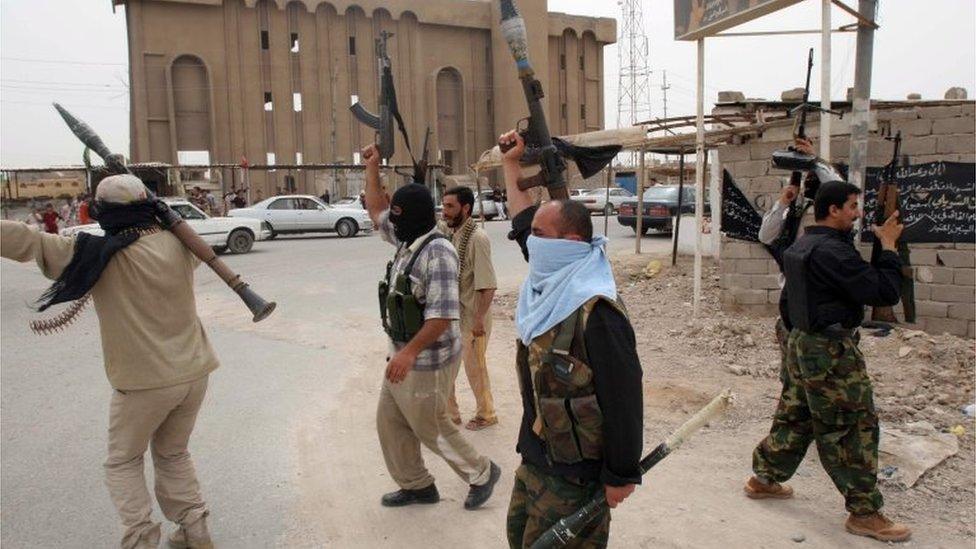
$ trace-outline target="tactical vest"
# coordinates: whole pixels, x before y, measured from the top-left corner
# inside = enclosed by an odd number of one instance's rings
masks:
[[[627,316],[622,304],[597,296],[589,300],[557,326],[534,339],[520,355],[519,368],[528,368],[532,385],[531,389],[536,418],[532,428],[534,433],[543,440],[548,459],[554,463],[573,464],[585,460],[602,460],[603,432],[603,415],[597,400],[592,371],[585,346],[584,333],[588,318],[596,304],[603,299]],[[523,395],[527,388],[521,387]],[[523,375],[518,378],[522,384]]]
[[[413,269],[414,265],[424,248],[435,239],[446,237],[439,233],[433,233],[427,237],[413,253],[403,271],[397,274],[395,281],[391,281],[395,261],[390,261],[387,265],[385,278],[379,282],[378,291],[381,319],[384,330],[393,341],[399,343],[405,343],[411,340],[420,330],[424,323],[424,316],[425,306],[415,296],[412,291],[412,283],[409,276]]]
[[[813,252],[829,237],[823,234],[808,234],[801,238],[784,252],[784,273],[786,280],[787,303],[790,323],[796,328],[805,332],[812,332],[817,323],[817,308],[815,297],[811,294],[808,282],[808,261]]]

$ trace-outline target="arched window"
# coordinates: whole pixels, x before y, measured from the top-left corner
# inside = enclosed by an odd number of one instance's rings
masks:
[[[206,67],[199,57],[188,55],[183,55],[174,60],[171,68],[173,101],[176,124],[176,144],[178,153],[186,151],[200,152],[205,151],[209,154],[211,143],[210,104],[210,85]]]
[[[444,164],[448,166],[451,173],[456,174],[461,173],[461,168],[465,165],[463,141],[464,131],[463,106],[463,86],[461,76],[455,69],[445,68],[438,72],[436,80],[436,102],[438,141],[439,147],[443,154]]]

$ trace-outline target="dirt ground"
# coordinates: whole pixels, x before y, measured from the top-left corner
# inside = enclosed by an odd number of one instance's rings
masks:
[[[644,367],[645,403],[645,446],[648,450],[723,389],[731,386],[736,396],[734,408],[646,475],[643,485],[612,515],[611,546],[669,548],[879,547],[880,543],[846,534],[843,502],[811,450],[791,483],[798,494],[792,501],[751,501],[742,495],[742,485],[750,473],[752,447],[765,435],[779,395],[779,354],[773,338],[773,320],[719,312],[717,269],[705,264],[703,318],[692,321],[690,261],[673,268],[665,259],[661,271],[649,279],[641,273],[651,256],[615,260],[618,286],[631,314]],[[395,488],[382,463],[373,420],[383,367],[375,358],[383,339],[371,336],[354,342],[363,351],[338,408],[320,417],[310,417],[293,433],[301,464],[296,481],[306,488],[302,506],[295,512],[293,532],[282,546],[389,547],[505,547],[505,515],[517,458],[514,448],[521,409],[513,369],[515,288],[501,289],[493,308],[494,328],[489,347],[491,381],[500,424],[466,437],[503,468],[503,476],[491,501],[481,510],[466,513],[461,507],[467,488],[436,456],[424,453],[444,500],[436,505],[393,510],[380,507],[379,495]],[[864,334],[862,346],[873,381],[882,425],[896,427],[909,421],[926,420],[942,431],[962,425],[958,454],[926,473],[912,489],[881,483],[889,517],[912,525],[915,537],[903,547],[972,548],[976,542],[974,424],[959,409],[974,401],[974,341],[895,330],[885,338]],[[466,418],[474,408],[473,399],[461,373],[456,389]]]

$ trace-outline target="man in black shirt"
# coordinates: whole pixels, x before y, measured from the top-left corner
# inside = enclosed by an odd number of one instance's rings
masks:
[[[511,548],[528,547],[558,519],[575,511],[602,489],[612,509],[630,495],[641,481],[639,468],[643,428],[642,371],[636,350],[634,331],[618,298],[602,236],[594,237],[590,214],[580,203],[554,200],[538,207],[528,193],[518,188],[519,160],[525,148],[521,137],[511,131],[498,141],[515,146],[503,155],[509,214],[513,223],[509,238],[518,242],[530,266],[530,274],[520,294],[516,321],[519,332],[517,368],[524,410],[517,447],[523,461],[517,472],[506,527]],[[609,511],[573,539],[571,547],[603,547],[608,543]]]
[[[858,203],[859,188],[844,182],[823,183],[814,200],[816,225],[807,228],[805,234],[784,252],[785,286],[780,303],[781,315],[790,330],[786,363],[781,375],[783,388],[770,433],[753,452],[753,475],[744,487],[747,496],[754,499],[786,499],[793,496],[792,488],[782,484],[794,474],[811,442],[816,442],[822,465],[845,498],[846,509],[851,513],[845,526],[849,532],[885,541],[905,541],[912,535],[909,527],[889,521],[880,511],[884,501],[876,486],[879,431],[871,384],[860,349],[857,330],[863,319],[865,306],[892,306],[900,300],[901,264],[895,246],[904,227],[898,221],[897,212],[873,232],[884,250],[873,265],[865,262],[853,244],[853,226],[861,214]]]

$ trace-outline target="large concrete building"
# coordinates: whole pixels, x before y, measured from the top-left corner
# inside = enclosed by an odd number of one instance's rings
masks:
[[[487,0],[223,0],[112,0],[115,5],[124,5],[128,31],[131,92],[131,158],[137,162],[176,162],[206,158],[213,163],[239,163],[244,156],[250,164],[354,163],[361,147],[373,138],[372,131],[356,122],[347,108],[356,97],[372,110],[377,103],[378,79],[373,40],[383,31],[394,33],[388,44],[400,104],[413,146],[420,148],[428,125],[432,131],[431,149],[454,174],[462,174],[493,141],[527,112],[513,60],[499,32],[499,3]],[[600,129],[604,124],[603,46],[615,40],[615,20],[548,13],[546,0],[519,0],[519,6],[529,30],[530,53],[547,94],[547,111],[552,132],[564,134]],[[315,192],[317,184],[309,170],[251,171],[251,188],[262,188],[265,196],[282,186],[302,192]],[[408,163],[407,151],[398,135],[395,163]],[[234,170],[223,171],[224,186],[236,184]]]

